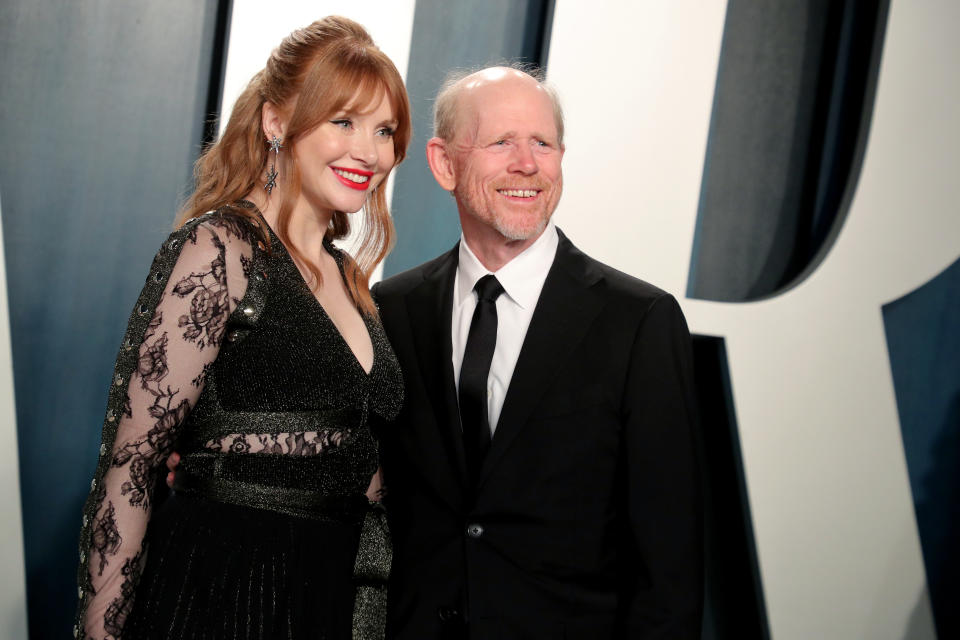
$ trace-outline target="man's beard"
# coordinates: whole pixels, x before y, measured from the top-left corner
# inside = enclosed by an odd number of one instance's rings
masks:
[[[525,240],[539,236],[545,228],[550,216],[539,216],[536,224],[532,229],[527,225],[509,224],[510,220],[505,220],[498,216],[494,216],[493,226],[501,235],[510,240],[519,241]]]
[[[454,190],[453,194],[458,202],[458,207],[463,207],[470,212],[471,217],[482,222],[496,231],[505,238],[512,241],[522,241],[538,237],[545,229],[556,207],[556,203],[546,203],[546,206],[530,214],[536,214],[536,219],[531,215],[524,215],[515,213],[505,212],[496,207],[489,210],[482,198],[474,198],[470,192],[465,189],[465,193]],[[539,195],[543,196],[548,191],[538,184],[541,191]]]

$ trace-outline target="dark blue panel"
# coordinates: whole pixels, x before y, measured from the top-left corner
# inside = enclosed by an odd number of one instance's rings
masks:
[[[899,299],[883,306],[883,316],[907,463],[936,628],[939,638],[960,638],[960,536],[960,258],[942,273],[918,289]]]
[[[731,389],[725,343],[722,338],[696,335],[692,339],[699,415],[705,528],[705,598],[703,640],[765,640],[770,637],[754,537],[739,437]]]
[[[134,4],[118,0],[60,1],[6,0],[0,22],[0,83],[3,89],[0,123],[4,152],[0,157],[0,176],[18,428],[30,637],[69,638],[76,601],[77,542],[81,507],[92,479],[111,368],[129,311],[144,280],[154,251],[169,231],[202,137],[218,2],[184,0]]]
[[[856,182],[869,127],[888,3],[869,0],[793,0],[772,3],[732,0],[728,4],[706,155],[688,289],[688,297],[735,302],[758,299],[777,294],[799,282],[822,261],[842,223]]]

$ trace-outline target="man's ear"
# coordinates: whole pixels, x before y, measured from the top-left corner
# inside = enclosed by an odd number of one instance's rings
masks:
[[[435,179],[442,188],[447,191],[453,191],[456,185],[457,179],[452,157],[449,152],[446,141],[439,137],[435,137],[428,140],[426,147],[426,153],[428,164]]]
[[[286,123],[279,108],[269,101],[265,101],[262,106],[261,113],[261,119],[262,128],[268,141],[275,136],[283,140],[286,128]]]

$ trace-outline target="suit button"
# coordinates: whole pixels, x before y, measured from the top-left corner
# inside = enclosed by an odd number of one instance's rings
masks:
[[[467,526],[466,531],[467,535],[472,538],[479,538],[484,534],[484,529],[481,525],[476,523],[472,523]]]
[[[459,612],[456,608],[452,607],[439,607],[437,611],[439,620],[442,622],[447,622],[455,620],[459,618]]]

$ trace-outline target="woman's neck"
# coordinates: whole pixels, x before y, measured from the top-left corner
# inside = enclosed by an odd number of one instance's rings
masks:
[[[323,239],[329,227],[333,211],[316,210],[301,195],[294,204],[287,227],[287,236],[289,241],[305,256],[315,259],[322,245]],[[274,229],[278,229],[280,210],[280,198],[276,196],[272,197],[264,193],[250,193],[246,198],[257,206],[267,223]]]

